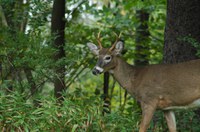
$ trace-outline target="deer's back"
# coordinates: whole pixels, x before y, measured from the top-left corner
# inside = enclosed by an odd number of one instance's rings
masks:
[[[169,64],[153,65],[141,68],[138,69],[135,75],[134,81],[136,89],[136,93],[139,93],[138,97],[142,100],[151,100],[156,99],[160,100],[164,102],[164,105],[185,105],[194,101],[198,99],[200,99],[200,60],[194,60],[192,61],[175,64]]]

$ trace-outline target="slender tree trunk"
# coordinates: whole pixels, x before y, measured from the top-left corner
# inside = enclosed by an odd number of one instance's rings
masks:
[[[135,65],[145,65],[149,64],[149,36],[150,34],[148,29],[148,25],[149,13],[148,13],[143,9],[139,9],[141,10],[137,10],[136,15],[139,23],[140,23],[138,27],[136,27],[136,35],[135,42],[136,44],[135,57],[134,61]]]
[[[110,99],[108,91],[109,91],[109,74],[110,73],[106,72],[104,74],[104,84],[103,88],[104,96],[104,107],[103,114],[106,113],[110,113]]]
[[[104,98],[103,96],[104,102],[104,106],[102,107],[104,107],[103,111],[103,115],[106,113],[110,113],[111,109],[110,110],[111,101],[110,103],[109,89],[109,76],[110,76],[108,72],[105,72],[104,75],[104,81],[103,90],[103,94]],[[110,9],[111,4],[109,1],[107,4],[107,5]],[[113,15],[115,15],[114,13]]]
[[[65,20],[65,0],[54,0],[53,7],[52,16],[52,20],[51,25],[52,35],[54,38],[53,46],[57,49],[57,51],[54,56],[54,60],[57,61],[64,58],[65,56],[64,45],[65,43],[64,38]],[[55,67],[55,72],[57,75],[54,80],[54,84],[55,90],[54,88],[55,96],[55,97],[60,98],[62,97],[62,92],[65,88],[64,78],[65,74],[64,75],[65,70],[65,66],[60,64]]]
[[[32,74],[31,69],[25,68],[24,71],[28,82],[31,88],[31,95],[33,95],[36,91],[37,90],[35,82]]]

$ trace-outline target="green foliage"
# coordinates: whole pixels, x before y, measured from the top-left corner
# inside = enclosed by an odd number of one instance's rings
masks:
[[[195,48],[197,51],[196,55],[199,57],[200,55],[200,44],[197,40],[190,36],[187,36],[179,38],[180,41],[188,42],[190,44],[194,47],[195,47]]]
[[[65,98],[62,105],[57,104],[55,99],[51,97],[45,98],[38,100],[40,102],[38,107],[33,106],[30,102],[24,100],[24,96],[18,93],[13,93],[10,95],[2,95],[0,100],[1,104],[0,109],[1,116],[0,117],[0,129],[8,131],[104,131],[111,130],[109,131],[120,130],[127,130],[131,131],[135,126],[127,124],[137,124],[136,116],[128,117],[128,115],[120,116],[122,115],[118,113],[114,113],[110,115],[105,115],[105,117],[102,116],[102,109],[103,103],[99,96],[92,96],[88,97],[84,96],[76,95],[76,92],[72,94],[68,94],[68,97]],[[124,122],[127,122],[126,126],[124,126]]]
[[[177,117],[177,127],[179,131],[184,132],[192,131],[197,132],[200,130],[199,123],[199,118],[198,111],[200,110],[187,110],[187,112],[186,112],[182,110],[181,111],[177,111],[176,113]]]
[[[111,100],[111,114],[102,115],[103,106],[102,77],[95,77],[91,75],[91,70],[96,61],[92,55],[88,53],[88,49],[86,47],[86,43],[90,41],[96,43],[96,36],[99,31],[102,31],[102,42],[105,47],[110,46],[110,43],[115,41],[115,36],[113,32],[119,33],[122,32],[122,37],[125,41],[125,46],[126,52],[123,58],[132,63],[134,59],[138,59],[134,55],[135,51],[136,29],[141,23],[136,16],[136,11],[142,9],[149,13],[148,28],[150,34],[147,45],[150,47],[150,57],[148,58],[150,63],[160,63],[162,59],[162,50],[163,48],[166,5],[166,0],[156,1],[157,0],[146,1],[123,1],[119,0],[103,1],[89,1],[67,0],[66,3],[67,10],[66,11],[65,46],[64,48],[66,57],[55,62],[52,58],[57,50],[52,45],[52,41],[57,36],[51,36],[50,23],[53,0],[34,0],[23,3],[19,1],[9,0],[1,0],[0,5],[4,8],[0,13],[0,95],[0,131],[77,131],[114,131],[126,132],[133,131],[138,131],[139,124],[141,116],[141,111],[136,101],[133,101],[132,97],[128,96],[126,102],[124,96],[124,91],[117,85],[115,85],[113,80],[110,81],[110,87],[113,88]],[[65,82],[67,91],[63,93],[65,98],[62,104],[57,103],[57,101],[53,96],[53,79],[61,74],[53,70],[55,66],[65,65]],[[179,131],[197,131],[200,129],[198,123],[198,118],[192,110],[186,113],[177,110],[177,118]],[[162,113],[158,112],[154,122],[152,122],[149,131],[167,131],[167,126],[164,120]],[[32,82],[28,82],[25,72],[26,68],[32,72]],[[199,45],[192,39],[186,38],[184,39],[199,49]],[[8,26],[2,24],[3,18],[3,13],[6,17]],[[31,91],[33,81],[37,89]],[[142,53],[149,53],[149,51],[143,50]]]
[[[67,94],[62,104],[57,103],[54,97],[50,96],[46,96],[37,101],[39,102],[38,106],[34,106],[30,101],[25,99],[25,95],[20,93],[14,92],[9,95],[1,94],[0,103],[1,104],[0,109],[0,130],[9,131],[72,131],[70,132],[79,131],[77,132],[93,131],[98,132],[103,131],[120,132],[122,131],[127,132],[138,131],[141,116],[140,112],[135,111],[132,105],[132,111],[127,113],[115,112],[111,112],[113,113],[102,116],[103,102],[100,96],[89,96],[84,92],[80,92],[80,88],[75,91]],[[190,111],[186,113],[184,110],[177,112],[177,123],[178,131],[184,132],[191,131],[197,132],[200,129],[198,123],[198,118],[194,112]],[[149,131],[153,130],[157,132],[166,131],[167,129],[162,112],[157,112],[153,122],[151,124]]]

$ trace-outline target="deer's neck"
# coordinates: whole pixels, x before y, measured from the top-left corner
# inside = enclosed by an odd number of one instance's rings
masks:
[[[113,75],[114,77],[122,87],[126,89],[130,92],[132,93],[133,91],[130,90],[133,88],[131,88],[134,77],[134,70],[133,66],[129,64],[125,61],[118,57],[117,59],[116,57],[116,66],[113,70],[112,73],[113,71]]]

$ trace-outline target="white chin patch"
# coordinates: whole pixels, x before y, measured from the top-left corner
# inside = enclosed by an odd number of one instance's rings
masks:
[[[104,69],[98,66],[96,66],[95,69],[99,71],[101,74],[104,70]]]

